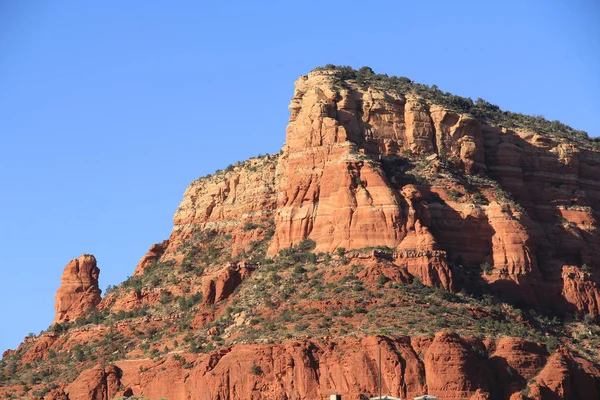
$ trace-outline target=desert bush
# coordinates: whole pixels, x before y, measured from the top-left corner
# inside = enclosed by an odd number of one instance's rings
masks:
[[[494,266],[489,263],[486,262],[480,265],[480,266],[482,273],[488,275],[492,274],[493,270],[494,270]]]

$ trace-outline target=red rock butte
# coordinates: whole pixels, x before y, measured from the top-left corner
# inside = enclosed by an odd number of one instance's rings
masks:
[[[444,400],[600,399],[599,341],[600,289],[600,237],[597,218],[600,208],[600,149],[591,138],[562,124],[503,111],[482,100],[474,102],[401,78],[376,75],[369,69],[354,71],[344,67],[319,68],[296,81],[284,146],[279,154],[260,156],[191,182],[174,216],[174,226],[169,239],[152,246],[127,280],[101,298],[95,257],[85,254],[66,265],[56,297],[55,325],[38,336],[27,338],[18,349],[5,352],[0,369],[0,396],[31,395],[41,399],[109,399],[133,396],[168,400],[229,399],[316,400],[337,392],[346,400],[375,395],[379,392],[377,354],[382,349],[382,392],[409,399],[428,393]],[[19,383],[26,380],[32,384],[25,391]]]
[[[188,188],[174,218],[175,224],[167,251],[174,252],[183,238],[198,230],[216,229],[233,234],[234,252],[245,248],[261,232],[240,230],[244,224],[272,217],[276,231],[267,251],[272,255],[309,237],[317,243],[316,251],[386,246],[395,249],[396,262],[424,282],[458,290],[465,284],[452,277],[455,268],[477,270],[484,264],[490,265],[490,273],[483,275],[487,285],[513,300],[556,309],[564,313],[598,316],[600,312],[600,294],[597,274],[588,273],[600,269],[600,236],[597,230],[597,212],[600,208],[600,153],[597,149],[579,146],[562,138],[553,138],[525,129],[508,129],[485,124],[471,116],[425,102],[415,94],[402,95],[349,83],[342,87],[329,71],[316,71],[297,80],[285,142],[280,156],[254,160],[238,170],[194,182]],[[410,167],[404,159],[408,154],[421,162],[421,178],[428,180],[425,185],[401,178]],[[451,162],[453,172],[465,178],[452,176],[439,165]]]

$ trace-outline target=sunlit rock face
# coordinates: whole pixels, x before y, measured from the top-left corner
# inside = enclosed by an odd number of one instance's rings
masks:
[[[61,279],[61,285],[55,296],[55,307],[56,313],[54,322],[59,323],[67,321],[72,321],[80,317],[84,316],[99,303],[101,299],[100,295],[101,291],[98,286],[98,279],[100,271],[96,264],[96,258],[92,255],[83,255],[67,263]]]

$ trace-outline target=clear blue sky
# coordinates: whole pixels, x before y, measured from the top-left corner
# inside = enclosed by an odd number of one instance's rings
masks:
[[[0,350],[15,348],[25,335],[47,328],[53,317],[54,296],[65,263],[83,253],[93,253],[99,261],[101,289],[126,279],[151,244],[169,237],[173,214],[189,181],[257,153],[277,152],[283,143],[294,79],[319,65],[330,63],[358,66],[369,65],[377,72],[399,75],[474,99],[480,97],[513,111],[543,115],[596,135],[600,134],[600,7],[598,1],[356,1],[227,1],[67,1],[1,0],[0,5],[0,251]]]

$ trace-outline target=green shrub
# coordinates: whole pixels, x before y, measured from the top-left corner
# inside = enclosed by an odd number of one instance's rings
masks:
[[[188,253],[184,258],[181,263],[179,268],[182,273],[190,272],[194,271],[195,267],[193,257],[194,259],[193,253]]]
[[[249,221],[244,224],[242,228],[242,231],[249,231],[254,230],[260,227],[260,225],[254,222]]]
[[[547,350],[549,354],[553,354],[558,348],[561,344],[560,340],[557,337],[553,336],[549,336],[545,338],[545,342]]]
[[[85,360],[85,353],[79,348],[75,350],[74,354],[74,358],[77,362],[81,362]]]
[[[130,276],[120,285],[125,288],[130,288],[134,290],[138,295],[141,294],[141,291],[143,287],[143,283],[141,277],[134,277]]]
[[[302,274],[306,271],[302,265],[296,265],[294,268],[294,274]]]
[[[296,246],[299,251],[311,251],[315,249],[316,247],[316,242],[313,240],[309,238],[305,238]]]
[[[186,361],[184,357],[179,354],[174,354],[173,357],[174,360],[180,363],[182,366],[186,364]]]
[[[274,267],[275,269],[283,267],[285,268],[302,263],[312,263],[316,262],[316,255],[310,251],[316,247],[316,243],[311,239],[305,239],[293,247],[283,249],[280,251],[276,260],[274,260]]]
[[[294,330],[298,332],[301,332],[306,330],[310,325],[311,324],[305,323],[299,323],[294,326]]]
[[[347,318],[347,317],[351,317],[353,314],[353,312],[349,309],[345,308],[340,311],[340,316]]]
[[[488,275],[492,274],[493,270],[494,270],[494,266],[489,263],[485,262],[486,263],[481,264],[480,268],[481,268],[482,273]]]
[[[70,324],[67,322],[63,323],[56,323],[51,326],[50,330],[55,333],[60,334],[61,334],[68,331],[70,328]]]
[[[473,203],[479,205],[487,205],[490,203],[489,202],[485,196],[482,193],[478,192],[474,194],[472,198]]]
[[[454,189],[447,189],[445,190],[449,198],[454,201],[458,201],[464,194]]]
[[[385,285],[389,280],[385,275],[381,274],[380,274],[377,279],[377,283],[380,287],[381,286]]]
[[[589,265],[584,263],[584,264],[581,265],[581,271],[585,273],[589,273],[591,270],[589,266]]]
[[[115,291],[118,287],[114,285],[108,285],[105,290],[105,295],[107,295]]]
[[[251,373],[254,375],[262,375],[263,372],[261,367],[258,365],[254,363],[251,367]]]
[[[160,303],[164,305],[173,301],[173,296],[171,292],[167,290],[163,290],[161,293]]]

